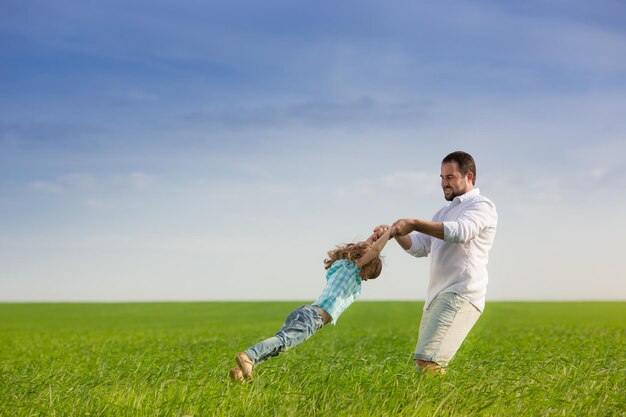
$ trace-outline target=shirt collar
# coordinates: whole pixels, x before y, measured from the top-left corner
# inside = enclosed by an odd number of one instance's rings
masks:
[[[458,196],[453,199],[453,202],[455,202],[459,204],[465,201],[470,198],[480,195],[480,191],[479,188],[475,187],[470,191],[462,195]]]

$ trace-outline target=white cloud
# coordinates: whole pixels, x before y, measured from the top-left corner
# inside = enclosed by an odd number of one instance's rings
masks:
[[[388,175],[383,176],[380,181],[383,188],[388,190],[405,192],[411,190],[417,190],[422,193],[431,193],[437,188],[438,180],[438,173],[432,172],[405,171],[403,172],[398,172]]]
[[[59,176],[52,180],[39,180],[28,182],[28,188],[32,190],[48,193],[75,192],[84,193],[91,193],[105,191],[122,188],[141,190],[148,188],[155,182],[156,176],[147,173],[142,171],[135,171],[127,174],[111,174],[98,176],[84,173],[73,173]]]
[[[96,210],[104,209],[110,207],[110,203],[103,199],[95,198],[89,198],[91,199],[86,199],[84,202],[85,207]]]
[[[65,191],[65,187],[58,182],[50,181],[36,180],[38,181],[33,181],[29,183],[27,187],[32,190],[39,192],[47,193],[52,194],[57,194],[61,193]]]
[[[149,174],[140,171],[136,171],[129,174],[126,178],[127,181],[130,186],[135,189],[144,189],[148,187],[155,181],[155,177]]]
[[[388,194],[402,194],[406,193],[414,195],[432,195],[439,187],[438,173],[431,173],[415,171],[400,171],[369,179],[360,179],[341,187],[335,189],[336,196],[349,196],[354,194],[366,197],[373,197]]]
[[[533,30],[527,32],[530,40],[529,50],[525,51],[526,54],[533,55],[546,62],[550,62],[562,68],[573,68],[581,70],[618,75],[623,73],[626,68],[626,56],[615,51],[626,50],[626,37],[623,33],[576,23],[551,20],[541,21],[535,19],[526,21],[526,26],[532,26]]]
[[[94,189],[98,186],[98,181],[95,176],[89,174],[79,173],[71,173],[73,174],[63,175],[58,178],[58,183],[63,184],[66,188],[76,190],[85,191],[89,191]]]

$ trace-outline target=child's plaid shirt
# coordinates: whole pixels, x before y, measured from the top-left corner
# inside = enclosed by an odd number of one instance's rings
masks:
[[[360,270],[355,264],[345,259],[341,259],[334,262],[328,270],[326,276],[327,283],[322,293],[313,304],[322,308],[331,316],[334,325],[339,317],[359,296],[361,292],[361,281]]]

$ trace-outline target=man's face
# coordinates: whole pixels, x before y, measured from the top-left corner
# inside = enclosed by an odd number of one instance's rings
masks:
[[[443,163],[441,167],[441,183],[445,198],[447,201],[451,201],[456,197],[464,194],[473,189],[472,178],[473,174],[469,171],[466,175],[462,175],[458,168],[458,165],[456,161]]]

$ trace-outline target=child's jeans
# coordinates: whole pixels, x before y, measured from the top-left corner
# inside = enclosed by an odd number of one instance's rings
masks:
[[[244,351],[255,365],[281,353],[301,343],[310,337],[324,325],[323,319],[320,313],[311,305],[305,305],[292,312],[286,319],[280,330],[272,337],[260,342]]]

